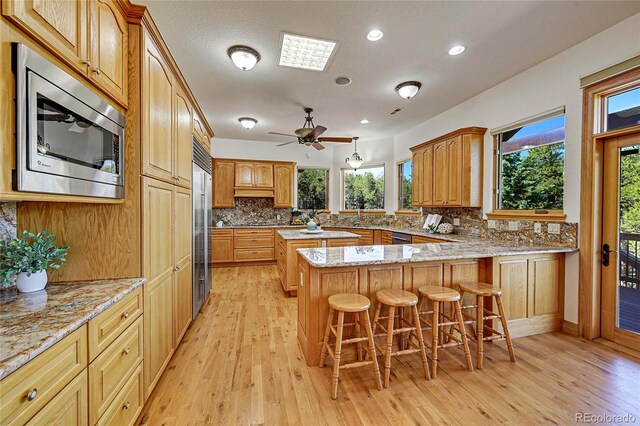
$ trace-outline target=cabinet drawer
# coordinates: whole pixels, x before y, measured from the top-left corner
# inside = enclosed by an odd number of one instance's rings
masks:
[[[253,237],[239,237],[235,239],[235,248],[239,249],[246,248],[270,248],[274,247],[274,241],[273,237],[265,236],[255,236]]]
[[[274,260],[274,248],[259,248],[255,249],[235,249],[235,261],[257,261]]]
[[[234,233],[236,237],[247,236],[269,236],[273,237],[274,234],[273,229],[236,229],[235,228]]]
[[[225,237],[232,237],[233,235],[233,229],[212,229],[210,234],[214,237],[218,236]]]
[[[126,330],[94,361],[89,366],[90,393],[89,402],[90,409],[89,414],[90,423],[94,424],[104,413],[113,399],[122,388],[134,369],[142,360],[143,317],[141,316]]]
[[[443,240],[425,237],[419,236],[413,236],[412,238],[412,242],[413,244],[432,243],[443,243],[448,241]]]
[[[78,375],[27,423],[28,426],[43,425],[70,425],[83,426],[88,425],[87,410],[87,394],[88,396],[87,373],[85,369]]]
[[[131,324],[142,314],[143,307],[142,292],[142,287],[139,287],[131,293],[111,307],[88,322],[89,338],[89,354],[90,360],[93,360]]]
[[[142,382],[143,378],[142,371],[142,364],[140,364],[129,378],[99,421],[96,425],[117,425],[122,426],[133,425],[142,410],[143,402],[143,389]]]
[[[76,376],[83,371],[87,364],[87,329],[85,325],[78,329],[10,375],[2,380],[0,388],[0,409],[3,424],[23,424],[42,408]],[[27,397],[31,393],[32,399]]]

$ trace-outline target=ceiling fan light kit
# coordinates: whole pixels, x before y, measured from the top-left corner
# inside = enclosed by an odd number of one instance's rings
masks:
[[[413,97],[417,94],[421,87],[421,83],[417,81],[407,81],[397,85],[395,89],[401,97],[406,98],[404,99],[409,99]]]
[[[307,146],[312,146],[319,151],[326,148],[320,143],[325,142],[351,143],[352,138],[340,137],[319,137],[328,129],[325,127],[320,125],[316,126],[313,122],[313,118],[311,115],[314,109],[307,107],[303,109],[307,115],[304,122],[303,127],[295,130],[293,135],[284,133],[272,132],[267,132],[270,134],[294,137],[298,139],[277,145],[278,147],[297,142],[300,144]]]
[[[229,48],[227,52],[228,55],[235,65],[240,69],[244,71],[250,70],[260,61],[261,57],[259,53],[255,50],[247,46],[236,45]]]
[[[364,162],[363,158],[358,154],[357,149],[357,143],[358,137],[353,137],[354,143],[354,152],[351,156],[346,158],[345,161],[352,169],[356,170],[362,166]]]
[[[243,127],[248,130],[252,129],[257,124],[257,120],[253,118],[249,117],[240,117],[238,120]]]

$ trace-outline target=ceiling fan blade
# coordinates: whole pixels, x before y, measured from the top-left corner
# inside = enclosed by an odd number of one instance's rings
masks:
[[[299,141],[295,140],[293,141],[292,141],[276,145],[276,147],[278,147],[286,145],[297,142]]]
[[[315,143],[313,143],[312,146],[317,150],[321,150],[325,149],[325,147],[319,143],[317,142]]]
[[[288,136],[293,137],[297,137],[295,138],[299,137],[297,135],[287,134],[275,132],[268,132],[268,134],[277,135]]]
[[[321,142],[331,142],[350,143],[352,140],[352,138],[340,137],[321,137],[317,139]]]
[[[316,126],[307,136],[307,137],[315,139],[317,138],[324,133],[327,129],[326,127],[322,126]]]

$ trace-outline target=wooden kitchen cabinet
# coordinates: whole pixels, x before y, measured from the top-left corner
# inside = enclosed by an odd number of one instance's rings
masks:
[[[274,179],[273,175],[274,171],[273,164],[255,163],[253,169],[253,181],[255,187],[264,188],[274,188]]]
[[[414,235],[413,237],[412,235],[412,244],[434,243],[443,243],[448,241],[444,240],[432,238],[422,236],[418,236]]]
[[[191,188],[192,164],[192,129],[193,123],[192,118],[193,108],[182,90],[178,90],[175,95],[175,103],[174,126],[175,130],[174,157],[175,183],[186,188]]]
[[[415,206],[466,207],[480,207],[482,202],[482,166],[483,144],[485,128],[472,127],[458,130],[411,148],[413,165],[412,178],[414,183],[412,190],[413,199],[411,203]]]
[[[272,189],[274,180],[273,177],[273,163],[245,162],[241,162],[237,161],[235,164],[235,187],[266,188]]]
[[[27,426],[46,425],[70,425],[81,426],[88,425],[87,409],[88,403],[88,383],[86,371],[84,371],[75,378],[26,424]]]
[[[214,208],[235,207],[234,189],[235,169],[236,165],[233,161],[229,161],[220,159],[213,159],[213,185],[212,183],[213,192],[212,202]]]
[[[289,208],[293,207],[293,190],[294,168],[294,164],[274,164],[274,176],[275,180],[274,191],[274,208]]]
[[[174,347],[178,346],[192,319],[192,237],[192,210],[191,191],[175,186],[174,191],[175,215],[174,235],[175,257],[174,261],[175,267],[175,275],[173,283],[174,321]]]
[[[212,263],[226,263],[233,262],[234,258],[234,244],[233,229],[214,229],[212,232]]]
[[[235,162],[235,187],[254,187],[254,163],[248,162]]]

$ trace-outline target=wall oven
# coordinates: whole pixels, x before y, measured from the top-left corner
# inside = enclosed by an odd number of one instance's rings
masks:
[[[13,68],[16,79],[16,172],[14,178],[14,190],[22,191],[111,198],[124,198],[124,186],[125,118],[102,98],[90,90],[74,77],[24,45],[16,43],[13,47]]]

